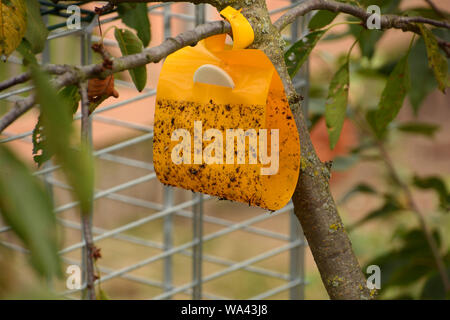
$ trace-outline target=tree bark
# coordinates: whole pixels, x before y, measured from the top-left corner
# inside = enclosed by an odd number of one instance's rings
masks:
[[[242,12],[250,22],[255,32],[255,40],[252,47],[262,49],[272,62],[278,72],[283,83],[290,106],[295,118],[300,138],[301,150],[301,167],[298,183],[293,197],[294,211],[301,224],[325,287],[331,299],[372,299],[375,293],[367,288],[366,281],[352,248],[351,242],[345,230],[329,187],[330,169],[321,162],[315,151],[310,138],[306,120],[299,102],[300,98],[296,92],[286,68],[283,51],[284,43],[279,30],[271,23],[265,0],[254,0],[251,6],[244,7]]]

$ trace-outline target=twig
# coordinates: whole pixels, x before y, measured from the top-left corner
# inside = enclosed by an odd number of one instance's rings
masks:
[[[1,91],[19,84],[29,81],[31,77],[31,73],[30,72],[26,72],[24,73],[19,75],[1,82],[0,83],[0,91]],[[64,65],[56,65],[50,64],[43,67],[45,71],[46,71],[52,74],[60,75],[67,71]]]
[[[82,230],[85,242],[85,259],[87,290],[87,298],[90,300],[95,300],[96,296],[94,282],[95,282],[94,263],[94,250],[95,250],[92,233],[91,222],[92,212],[81,212]],[[87,86],[86,82],[81,82],[79,88],[81,99],[81,135],[82,143],[89,145],[89,102],[87,92]]]
[[[27,82],[30,78],[30,73],[27,72],[6,80],[2,82],[0,82],[0,91],[22,83]]]

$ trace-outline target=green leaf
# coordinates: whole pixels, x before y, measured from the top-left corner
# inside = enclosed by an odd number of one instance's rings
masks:
[[[379,193],[373,187],[365,183],[360,183],[353,187],[343,196],[339,202],[341,204],[349,200],[350,198],[358,193],[377,195]]]
[[[106,292],[100,288],[99,287],[98,294],[98,300],[110,300],[110,299]]]
[[[436,176],[431,176],[422,178],[417,176],[415,176],[413,180],[413,184],[417,187],[421,189],[429,189],[434,190],[437,194],[439,198],[441,208],[448,210],[450,209],[450,194],[444,181],[440,177]]]
[[[141,41],[135,34],[128,30],[124,29],[115,28],[115,37],[119,44],[120,49],[123,56],[139,53],[143,51],[143,46]],[[146,84],[147,79],[147,75],[146,66],[141,66],[129,70],[130,76],[138,91],[142,91]]]
[[[38,1],[34,0],[25,0],[27,11],[27,29],[24,38],[31,44],[31,49],[34,54],[42,52],[44,48],[48,33],[48,30],[43,21],[40,12],[40,5]]]
[[[434,124],[419,122],[409,122],[407,123],[403,123],[398,126],[397,129],[405,133],[423,135],[427,137],[433,137],[435,133],[439,130],[439,126]]]
[[[333,149],[337,143],[339,139],[346,115],[349,87],[349,62],[347,61],[336,73],[331,81],[326,104],[325,118],[329,136],[330,148]]]
[[[374,264],[379,266],[382,271],[381,284],[382,290],[395,286],[409,286],[420,280],[429,274],[436,270],[435,263],[424,234],[420,229],[409,229],[408,230],[396,233],[400,241],[400,245],[396,248],[384,253],[367,264],[370,265]],[[434,230],[433,236],[438,244],[440,244],[439,234]]]
[[[296,42],[286,51],[285,56],[285,60],[288,71],[291,78],[294,77],[303,64],[308,58],[309,55],[315,46],[326,30],[318,30],[310,33]]]
[[[151,28],[147,10],[147,3],[119,3],[117,5],[119,17],[120,17],[125,25],[136,30],[138,36],[141,40],[144,47],[146,47],[149,45],[151,38]]]
[[[308,25],[309,29],[319,29],[324,27],[331,23],[336,17],[338,14],[338,12],[334,12],[326,10],[320,10],[313,16]]]
[[[358,44],[360,48],[362,55],[370,59],[372,58],[375,52],[377,42],[380,40],[383,35],[383,32],[379,30],[370,30],[366,29],[359,25],[350,25],[349,28],[351,34],[358,40]],[[355,21],[353,18],[349,21]]]
[[[428,67],[426,48],[423,38],[420,38],[411,49],[409,60],[410,75],[421,75],[411,77],[411,89],[408,94],[414,113],[417,114],[424,100],[437,86],[437,82],[435,79],[433,71]]]
[[[372,220],[383,217],[387,217],[404,209],[403,207],[396,199],[389,195],[385,195],[385,200],[384,204],[380,207],[372,211],[364,217],[351,226],[348,230],[351,230],[364,224]]]
[[[400,59],[396,66],[388,78],[379,103],[378,108],[375,113],[370,116],[375,117],[369,120],[369,121],[374,127],[375,132],[378,137],[382,137],[387,127],[391,121],[395,119],[403,104],[404,99],[409,89],[410,85],[408,62],[408,54],[401,59]]]
[[[47,141],[41,115],[40,115],[37,123],[34,129],[32,134],[33,152],[33,160],[37,163],[39,167],[53,156],[53,153],[49,149],[47,145]],[[68,106],[67,111],[72,115],[76,112],[80,100],[80,96],[78,88],[74,85],[65,87],[58,92],[58,96],[67,103],[63,104]]]
[[[347,156],[338,156],[333,159],[332,170],[335,171],[345,171],[347,170],[356,164],[359,160],[360,159],[358,155],[354,154],[351,154]]]
[[[22,55],[23,59],[23,63],[25,66],[31,64],[36,64],[38,63],[36,58],[33,52],[30,44],[26,39],[22,39],[22,41],[15,51],[19,52]]]
[[[57,161],[61,164],[62,168],[80,203],[82,212],[89,212],[92,204],[93,184],[93,163],[88,151],[88,147],[83,144],[77,149],[71,146],[71,141],[73,129],[72,124],[71,107],[67,101],[57,94],[56,90],[51,86],[48,75],[44,73],[36,66],[31,67],[33,83],[35,84],[37,102],[40,106],[42,123],[48,149],[50,153],[55,154]]]
[[[27,167],[20,161],[16,157],[6,146],[0,144],[0,212],[4,220],[14,231],[30,251],[31,257],[31,262],[35,268],[41,275],[49,277],[56,275],[61,275],[61,267],[58,252],[56,232],[56,222],[50,198],[36,178],[32,176]]]
[[[418,24],[426,46],[429,66],[433,71],[438,84],[439,89],[444,93],[447,86],[447,72],[448,68],[447,64],[447,60],[441,53],[436,39],[433,33],[427,28],[423,24]]]
[[[450,298],[446,291],[442,282],[442,278],[438,272],[435,272],[429,276],[424,285],[421,292],[420,299],[425,300],[442,300]],[[450,278],[450,267],[446,271],[449,278]]]

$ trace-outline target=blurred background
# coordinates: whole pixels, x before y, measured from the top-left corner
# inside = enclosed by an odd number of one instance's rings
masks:
[[[194,246],[188,242],[198,239],[200,224],[204,239],[201,262],[203,278],[209,279],[202,286],[203,298],[328,299],[327,295],[308,247],[298,232],[299,227],[289,206],[280,212],[272,213],[242,204],[206,198],[177,188],[166,189],[154,177],[152,163],[152,131],[155,92],[161,63],[147,65],[148,81],[143,92],[137,93],[127,72],[115,76],[119,99],[110,98],[103,103],[92,118],[92,142],[96,151],[96,188],[99,195],[95,201],[92,223],[95,237],[112,231],[115,235],[102,237],[95,244],[102,252],[97,264],[102,289],[111,299],[140,299],[161,298],[190,299],[196,288]],[[382,287],[380,298],[445,298],[434,263],[414,212],[409,207],[403,191],[393,177],[391,163],[397,175],[410,187],[415,203],[438,240],[444,261],[450,268],[450,227],[448,186],[450,181],[450,97],[438,90],[428,68],[425,46],[417,39],[409,57],[412,89],[381,147],[367,132],[364,116],[367,111],[376,108],[388,76],[399,59],[406,54],[412,36],[397,29],[369,35],[351,53],[349,111],[338,145],[331,151],[323,115],[330,81],[359,32],[354,25],[343,24],[332,28],[314,49],[307,64],[294,79],[297,87],[305,98],[304,105],[310,120],[312,141],[322,161],[333,161],[331,189],[361,265],[377,264],[381,267]],[[31,136],[39,114],[35,107],[2,133],[2,142],[7,144],[46,181],[46,186],[51,190],[56,208],[60,208],[58,232],[65,264],[83,264],[79,213],[62,174],[50,162],[38,169],[33,162]],[[0,231],[0,298],[42,296],[40,284],[21,249],[21,243],[2,225]],[[84,32],[73,32],[65,28],[65,17],[49,14],[45,16],[47,26],[59,26],[50,32],[48,45],[40,58],[44,62],[74,64],[101,61],[89,48],[91,43],[98,41],[99,28],[83,21]],[[219,18],[213,7],[185,4],[170,4],[153,8],[149,12],[151,24],[151,46],[158,45],[166,38],[192,28],[195,24]],[[114,56],[121,55],[109,26],[126,27],[111,13],[101,17],[105,45]],[[0,81],[23,72],[19,56],[14,54],[6,63],[0,63]],[[284,31],[287,47],[307,32],[310,15]],[[0,94],[0,112],[5,113],[16,100],[28,95],[29,89],[23,84],[18,92]],[[385,10],[430,9],[424,0],[393,1],[397,6]],[[67,298],[81,298],[80,291],[67,291],[63,278],[51,283],[56,292],[65,292]],[[275,21],[292,2],[268,0]],[[444,11],[450,11],[450,2],[440,1],[436,4]],[[95,4],[83,5],[86,21]],[[334,22],[346,22],[348,17],[340,14]],[[173,207],[159,218],[154,216]],[[174,248],[175,254],[163,254]]]

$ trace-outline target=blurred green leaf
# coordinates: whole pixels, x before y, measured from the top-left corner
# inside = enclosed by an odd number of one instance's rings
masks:
[[[33,151],[32,149],[33,157],[34,161],[37,163],[39,167],[53,156],[53,154],[49,149],[47,145],[47,141],[41,115],[40,115],[33,131],[32,135]],[[58,96],[66,101],[65,105],[69,106],[68,110],[72,116],[76,112],[80,100],[80,96],[79,92],[78,87],[72,85],[66,87],[62,89],[58,92]]]
[[[147,4],[145,3],[118,3],[117,6],[119,16],[122,20],[124,24],[133,29],[137,31],[137,34],[142,43],[144,47],[148,46],[151,40],[151,27],[150,22],[148,17]]]
[[[143,46],[141,41],[135,34],[128,30],[124,29],[115,28],[115,37],[119,44],[120,49],[123,56],[139,53],[143,51]],[[138,91],[142,91],[146,84],[147,79],[147,75],[146,66],[141,66],[129,70],[130,76]]]
[[[404,209],[402,205],[391,195],[385,195],[384,204],[380,207],[370,212],[366,216],[359,220],[350,227],[349,230],[353,230],[353,229],[362,225],[372,220],[383,217],[387,217],[392,215]]]
[[[419,38],[411,50],[409,60],[409,67],[411,76],[411,89],[408,94],[412,106],[415,114],[419,111],[421,105],[424,100],[437,86],[437,82],[435,79],[433,71],[428,67],[426,48],[423,38]]]
[[[296,42],[286,51],[285,56],[285,60],[288,71],[291,78],[294,77],[303,64],[308,58],[309,55],[319,40],[325,32],[325,30],[318,30],[310,33]]]
[[[362,55],[370,59],[372,58],[375,52],[376,44],[380,40],[384,33],[380,30],[369,30],[359,25],[349,25],[349,29],[351,34],[358,40],[358,44],[360,48]]]
[[[322,39],[322,41],[332,41],[341,39],[346,37],[350,35],[351,35],[350,31],[342,31],[344,32],[327,33]]]
[[[360,160],[359,156],[355,154],[351,154],[347,156],[338,156],[333,159],[333,163],[332,168],[333,171],[345,171],[347,170],[354,165]]]
[[[403,104],[404,99],[409,89],[410,85],[408,62],[408,53],[397,64],[393,71],[388,78],[379,103],[378,108],[375,113],[368,115],[368,120],[378,137],[382,137],[387,127],[391,121],[395,119]]]
[[[72,124],[71,108],[70,104],[57,93],[50,83],[48,75],[44,73],[36,66],[31,67],[32,77],[36,90],[36,99],[41,109],[41,117],[46,143],[50,153],[55,154],[57,160],[62,166],[63,170],[79,201],[82,212],[89,212],[92,203],[93,185],[93,163],[88,151],[88,146],[81,144],[79,149],[76,149],[71,146]]]
[[[20,44],[16,50],[18,52],[22,55],[23,59],[23,63],[25,66],[30,64],[36,64],[38,63],[36,58],[33,52],[32,51],[30,43],[25,39],[22,39],[21,43]]]
[[[24,37],[30,44],[31,51],[35,54],[43,51],[48,34],[48,30],[43,21],[40,12],[40,5],[38,1],[34,0],[25,0],[27,11],[27,27],[26,32]]]
[[[437,194],[439,198],[440,203],[440,207],[446,210],[450,210],[450,194],[445,183],[441,178],[437,176],[421,177],[415,176],[413,179],[413,185],[421,189],[429,189],[434,190]]]
[[[376,195],[379,193],[373,187],[365,183],[360,183],[354,186],[348,191],[344,195],[339,202],[339,203],[343,203],[349,200],[350,198],[359,193],[360,193]]]
[[[418,229],[411,229],[397,233],[401,243],[400,247],[391,250],[380,255],[368,263],[368,265],[378,265],[382,271],[381,284],[382,291],[391,287],[408,286],[415,283],[436,270],[433,256],[430,251],[426,238],[422,231]],[[440,239],[438,233],[434,230],[433,236],[439,245]]]
[[[342,66],[338,70],[331,81],[326,104],[325,118],[329,136],[330,148],[333,149],[337,143],[339,139],[345,119],[347,107],[349,87],[349,64],[347,60],[346,63]]]
[[[48,277],[62,274],[58,250],[56,232],[56,222],[51,201],[49,197],[37,180],[37,178],[32,176],[27,167],[19,160],[4,145],[0,145],[0,211],[2,216],[6,223],[10,226],[30,251],[31,257],[31,262],[37,271],[42,275]]]
[[[440,274],[437,272],[435,272],[429,276],[426,281],[423,287],[421,292],[420,299],[427,300],[439,300],[450,299],[450,295],[446,293]],[[448,277],[450,278],[450,267],[447,270]]]
[[[418,24],[422,35],[425,42],[427,53],[429,66],[433,71],[438,84],[439,89],[444,93],[447,86],[447,71],[448,69],[447,60],[441,53],[436,39],[433,33],[426,27],[422,24]]]
[[[98,290],[98,300],[110,300],[110,299],[106,292],[100,288]]]
[[[439,126],[434,124],[429,123],[417,122],[410,122],[406,123],[403,123],[398,126],[397,129],[405,133],[423,135],[427,137],[433,137],[435,133],[439,130]]]
[[[319,29],[324,27],[331,23],[336,17],[338,14],[338,12],[334,12],[326,10],[320,10],[312,17],[308,25],[309,29]]]

